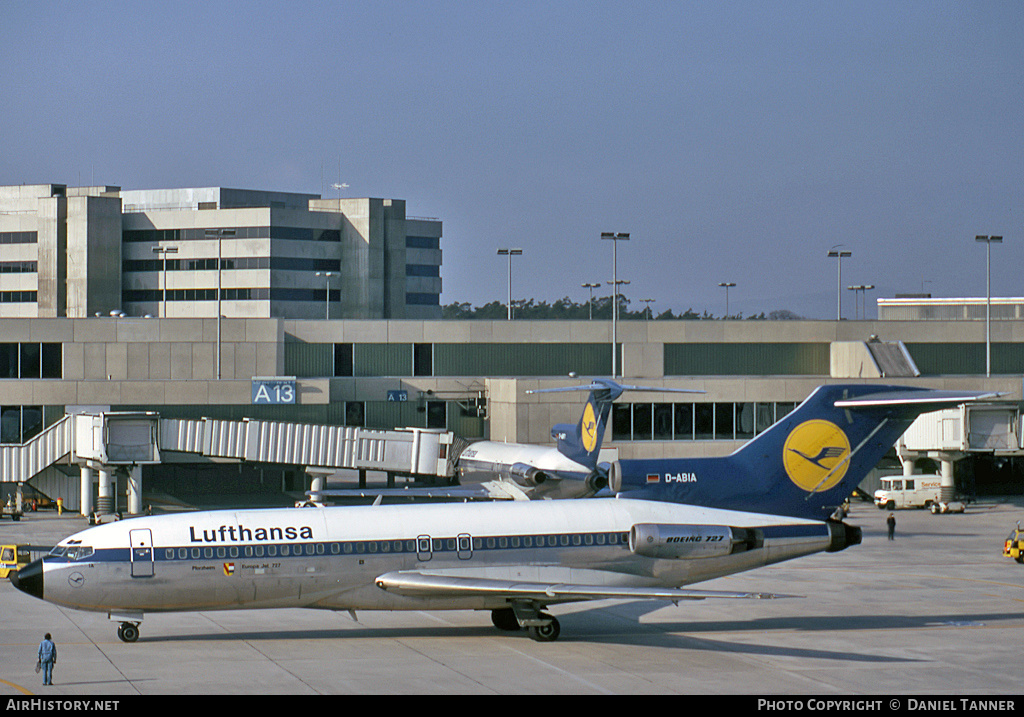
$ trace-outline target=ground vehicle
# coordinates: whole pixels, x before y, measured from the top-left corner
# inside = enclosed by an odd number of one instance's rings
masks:
[[[1003,555],[1014,559],[1019,563],[1024,564],[1024,532],[1021,528],[1019,521],[1015,529],[1008,535],[1004,543],[1003,551]]]
[[[919,474],[908,476],[903,475],[883,477],[881,481],[881,487],[874,493],[874,502],[879,509],[923,508],[929,508],[940,500],[941,486],[941,477],[934,475]]]
[[[15,521],[19,520],[24,513],[8,503],[8,505],[0,506],[0,517],[9,516]]]
[[[28,564],[31,560],[30,552],[27,546],[9,545],[0,545],[0,579],[8,577],[11,571],[15,571]]]

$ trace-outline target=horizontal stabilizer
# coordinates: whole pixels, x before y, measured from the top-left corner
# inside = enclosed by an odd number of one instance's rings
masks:
[[[996,392],[973,392],[944,390],[923,389],[919,390],[895,391],[881,393],[867,394],[853,398],[836,400],[834,405],[839,408],[859,408],[907,406],[920,407],[935,403],[936,408],[997,398],[1003,394]]]
[[[609,599],[658,599],[674,601],[714,598],[745,599],[772,599],[798,596],[778,594],[699,590],[676,588],[588,585],[564,583],[522,582],[483,578],[473,578],[416,571],[397,571],[384,574],[374,580],[378,587],[389,592],[412,597],[493,597],[524,600],[539,600],[549,604],[560,602]]]

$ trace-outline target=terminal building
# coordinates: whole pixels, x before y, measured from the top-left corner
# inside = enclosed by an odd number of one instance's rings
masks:
[[[584,397],[576,393],[528,394],[530,389],[571,385],[611,373],[615,364],[627,383],[702,390],[704,394],[625,394],[614,407],[604,444],[620,458],[720,455],[730,453],[783,416],[822,383],[869,382],[1001,392],[997,418],[958,427],[965,441],[907,446],[902,467],[893,454],[892,473],[918,458],[917,469],[936,473],[955,463],[958,483],[975,492],[1024,492],[1024,476],[1015,464],[1022,447],[1019,415],[1024,367],[1024,320],[1016,312],[992,313],[990,339],[973,309],[942,317],[888,316],[880,299],[878,321],[620,321],[615,334],[607,321],[448,321],[440,319],[441,220],[407,217],[402,200],[324,199],[311,195],[219,189],[141,191],[44,185],[0,188],[0,485],[62,501],[71,510],[138,509],[141,504],[207,504],[215,500],[271,503],[302,496],[313,477],[341,466],[371,470],[387,462],[359,452],[379,435],[407,448],[439,435],[441,464],[420,470],[415,457],[399,475],[446,477],[461,445],[480,439],[549,444],[554,423],[578,422]]]

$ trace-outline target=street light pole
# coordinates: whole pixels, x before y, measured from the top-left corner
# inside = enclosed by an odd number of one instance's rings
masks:
[[[855,316],[857,319],[861,318],[860,304],[858,304],[858,294],[862,295],[860,301],[863,303],[863,318],[866,319],[866,297],[865,292],[874,288],[874,285],[855,285],[846,287],[849,290],[854,291],[855,301]]]
[[[206,229],[204,235],[208,238],[216,236],[217,240],[217,315],[216,331],[217,333],[216,352],[216,377],[219,381],[222,377],[221,366],[222,326],[221,322],[222,314],[222,240],[224,236],[234,237],[236,233],[236,229]]]
[[[640,301],[648,305],[646,307],[648,318],[649,321],[652,317],[652,312],[650,308],[650,303],[656,300],[651,298],[647,298],[645,299],[641,299]]]
[[[737,285],[733,282],[722,282],[717,285],[720,287],[724,287],[726,291],[726,312],[724,318],[729,319],[729,289]]]
[[[167,253],[177,254],[179,248],[175,246],[157,246],[152,248],[153,253],[161,255],[163,259],[162,270],[163,287],[162,298],[162,309],[161,311],[163,318],[167,318],[166,305],[167,283],[166,273],[167,271]]]
[[[619,282],[617,278],[617,243],[620,241],[629,240],[629,233],[623,233],[601,232],[601,240],[612,240],[613,250],[613,277],[612,281],[613,289],[612,322],[612,378],[618,377],[618,365],[617,328],[618,306],[618,288]]]
[[[496,255],[508,256],[508,320],[512,320],[513,316],[512,297],[512,257],[522,255],[523,251],[521,248],[499,248]]]
[[[326,319],[329,320],[330,316],[330,277],[336,274],[335,272],[327,271],[315,271],[316,276],[326,276]]]
[[[593,320],[593,289],[599,287],[601,283],[582,283],[581,286],[590,290],[589,293],[590,298],[588,303],[589,315],[589,320]]]
[[[991,311],[991,286],[990,282],[991,272],[991,243],[1002,243],[1003,237],[998,236],[979,235],[975,237],[976,242],[982,242],[986,244],[987,263],[986,264],[986,376],[991,377],[991,335],[990,331]]]
[[[836,252],[836,248],[843,245],[836,245],[833,249],[828,252],[828,257],[838,259],[837,290],[837,321],[841,320],[841,264],[842,258],[847,258],[852,256],[852,252],[840,250]]]

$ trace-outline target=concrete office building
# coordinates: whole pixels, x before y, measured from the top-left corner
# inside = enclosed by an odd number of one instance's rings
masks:
[[[323,199],[316,195],[218,188],[121,191],[119,187],[72,187],[53,185],[0,186],[0,317],[81,318],[121,312],[127,315],[179,318],[224,317],[273,318],[435,319],[440,317],[441,221],[406,216],[405,201],[384,199]]]
[[[152,411],[167,419],[248,419],[384,429],[407,426],[447,429],[461,437],[549,444],[552,424],[577,421],[584,398],[579,394],[526,394],[527,390],[582,382],[567,375],[608,376],[611,372],[611,326],[601,321],[458,321],[244,318],[224,319],[219,343],[214,319],[103,318],[0,318],[0,444],[25,446],[70,411]],[[985,378],[985,322],[899,321],[629,321],[618,325],[619,361],[628,382],[704,390],[700,395],[627,394],[616,405],[605,443],[623,458],[728,454],[780,418],[821,383],[855,381],[1004,392],[1004,401],[1020,402],[1024,360],[1024,321],[1000,321],[993,330],[994,376]],[[223,492],[243,492],[261,484],[300,493],[308,486],[307,465],[238,465],[165,451],[160,464],[138,469],[142,486],[185,500],[224,485]],[[71,463],[71,452],[37,475],[27,475],[17,463],[0,463],[3,483],[25,481],[48,495],[61,491],[73,509],[79,477],[90,466]],[[295,402],[287,405],[257,405],[253,386],[267,377],[294,377]],[[1008,477],[1015,490],[1024,486],[1022,478]],[[216,378],[215,357],[221,355],[221,379]]]
[[[53,185],[0,187],[0,489],[24,482],[47,495],[75,500],[77,482],[113,469],[62,443],[45,467],[33,463],[38,442],[71,412],[154,412],[165,420],[250,420],[377,429],[412,427],[447,430],[463,438],[550,444],[552,424],[578,421],[584,397],[576,393],[526,394],[527,390],[582,382],[567,377],[612,375],[612,326],[602,321],[440,321],[441,221],[406,216],[404,201],[373,199],[325,199],[312,195],[215,188],[127,191],[118,188]],[[763,431],[824,382],[867,381],[1004,392],[1004,401],[1020,402],[1024,359],[1024,321],[1016,311],[994,312],[988,351],[983,306],[933,320],[891,320],[880,300],[879,321],[619,321],[615,364],[628,382],[703,390],[700,395],[627,394],[615,405],[605,443],[622,458],[723,455]],[[310,466],[295,459],[268,464],[166,450],[152,465],[121,465],[131,484],[184,499],[205,492],[246,492],[261,484],[302,493]],[[295,400],[279,403],[260,400],[258,388],[287,385]],[[1011,464],[1023,446],[1019,424],[1000,457]],[[1024,479],[1013,475],[1007,481],[1024,490]]]

